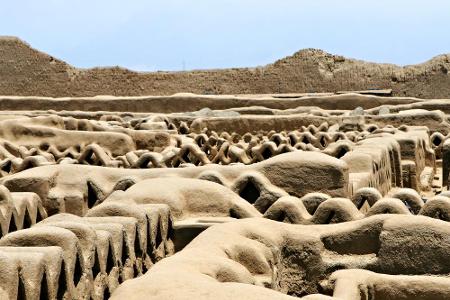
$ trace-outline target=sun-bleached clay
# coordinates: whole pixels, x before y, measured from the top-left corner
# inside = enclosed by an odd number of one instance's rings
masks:
[[[313,300],[406,299],[450,299],[450,190],[450,125],[449,118],[448,61],[444,55],[417,67],[378,66],[329,55],[319,51],[307,50],[257,71],[247,69],[182,73],[141,74],[119,69],[79,70],[34,50],[15,39],[0,39],[0,88],[0,136],[0,299],[93,299],[304,299]],[[22,60],[10,60],[12,48],[29,60],[26,69]],[[367,73],[380,91],[357,78]],[[43,86],[41,70],[48,70],[48,86]],[[301,93],[312,86],[327,93]],[[111,90],[112,96],[101,96],[105,87]],[[280,91],[272,91],[275,75]],[[340,68],[323,68],[323,61]],[[31,71],[19,78],[17,73]],[[135,88],[140,81],[143,89]],[[116,86],[109,81],[116,78]]]

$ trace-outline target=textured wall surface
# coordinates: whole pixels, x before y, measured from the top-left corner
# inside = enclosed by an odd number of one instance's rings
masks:
[[[440,55],[423,64],[401,67],[393,65],[369,63],[329,54],[319,50],[310,49],[302,50],[289,57],[284,58],[264,67],[180,72],[167,72],[139,73],[117,67],[109,68],[77,69],[64,62],[36,50],[17,38],[9,37],[0,37],[0,95],[29,95],[58,97],[63,96],[126,95],[168,95],[180,92],[190,92],[200,94],[245,94],[331,92],[346,90],[359,90],[392,88],[394,96],[411,96],[425,98],[450,98],[450,55]]]

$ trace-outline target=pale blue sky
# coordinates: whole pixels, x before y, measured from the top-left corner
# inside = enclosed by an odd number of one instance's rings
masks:
[[[402,65],[422,62],[438,54],[450,52],[450,0],[444,0],[281,0],[73,0],[0,0],[0,35],[15,35],[27,41],[34,47],[79,67],[108,66],[118,65],[137,70],[172,70],[197,69],[264,65],[304,48],[320,48],[332,53],[370,61],[394,63]]]

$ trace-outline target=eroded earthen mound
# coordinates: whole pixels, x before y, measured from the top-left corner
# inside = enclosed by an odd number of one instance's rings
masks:
[[[263,68],[182,73],[139,74],[120,69],[78,70],[32,49],[15,39],[0,39],[0,92],[17,95],[0,97],[0,299],[7,299],[316,299],[450,299],[450,194],[448,190],[450,167],[450,100],[424,98],[449,96],[448,57],[442,56],[422,65],[413,67],[378,66],[308,50]],[[180,94],[171,96],[46,98],[40,95],[88,96],[104,92],[119,95],[148,94],[157,89],[161,95],[181,90],[205,93],[214,87],[214,93],[273,93],[274,81],[282,92],[320,90],[330,91],[382,87],[392,88],[392,94],[418,97],[386,97],[386,90],[338,94],[290,94],[223,96]],[[10,57],[15,50],[15,58],[27,57],[26,66]]]
[[[139,73],[118,67],[86,69],[78,69],[60,60],[31,48],[28,44],[16,38],[0,36],[0,94],[7,95],[66,97],[67,96],[88,96],[105,95],[128,96],[153,95],[171,95],[181,91],[206,95],[254,94],[307,93],[386,89],[391,89],[394,96],[412,96],[424,98],[450,98],[450,55],[441,55],[421,64],[403,67],[387,64],[370,63],[327,53],[316,49],[305,49],[263,67],[181,72],[167,72]],[[292,97],[292,95],[285,95],[281,98]],[[381,92],[372,91],[373,95]],[[97,110],[104,109],[98,106]]]

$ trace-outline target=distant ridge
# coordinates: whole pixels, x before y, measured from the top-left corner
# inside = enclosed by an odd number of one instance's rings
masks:
[[[137,72],[118,67],[79,69],[49,55],[32,48],[29,44],[15,37],[0,36],[0,95],[43,96],[59,97],[66,96],[80,96],[113,95],[117,96],[166,95],[182,92],[202,94],[258,94],[326,92],[379,89],[392,89],[394,96],[408,96],[424,98],[450,98],[450,54],[439,55],[424,63],[402,67],[391,64],[380,64],[351,59],[329,53],[316,49],[305,49],[263,67],[189,71],[181,72]]]

